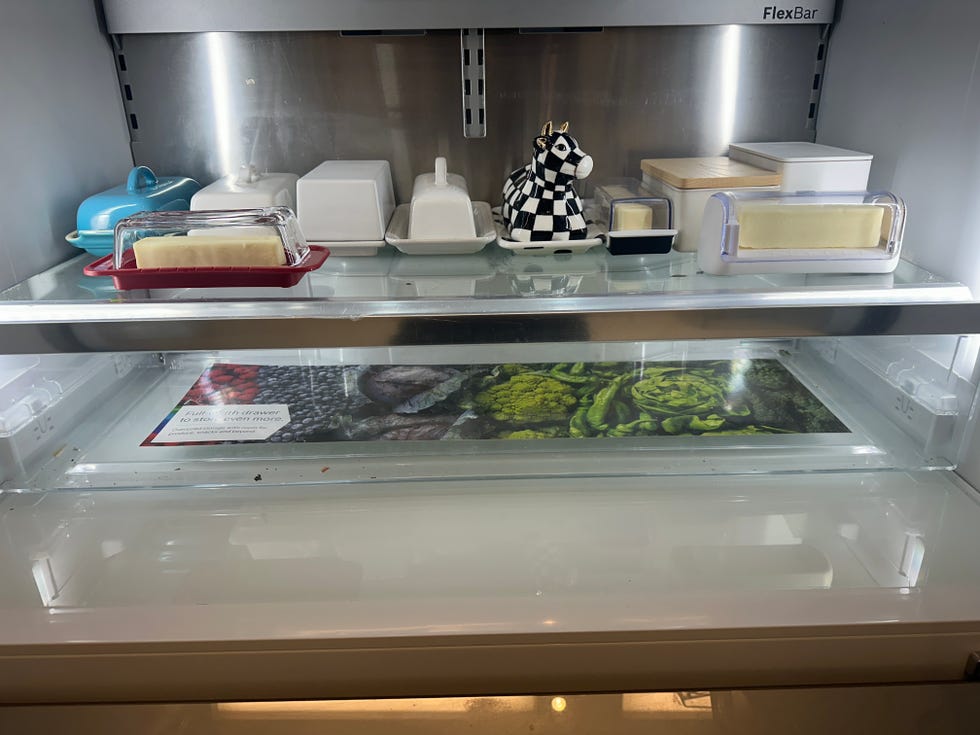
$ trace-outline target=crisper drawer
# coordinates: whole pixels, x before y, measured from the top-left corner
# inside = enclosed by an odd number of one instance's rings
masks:
[[[757,340],[108,355],[111,381],[80,358],[71,399],[39,405],[37,419],[52,427],[41,444],[20,455],[18,430],[0,438],[11,461],[0,513],[0,678],[19,683],[5,694],[11,701],[376,696],[721,686],[956,679],[974,645],[980,651],[980,569],[971,552],[980,513],[975,492],[944,471],[956,466],[975,399],[973,337],[876,337]],[[17,386],[62,363],[17,359]],[[49,690],[53,671],[64,686]]]
[[[7,413],[24,419],[0,435],[8,490],[312,485],[447,478],[704,475],[875,469],[953,469],[956,465],[976,393],[972,364],[975,341],[967,337],[852,337],[781,340],[496,345],[490,346],[148,354],[0,358],[25,367],[0,392]],[[23,400],[39,386],[71,384],[61,401],[55,390],[44,403]]]

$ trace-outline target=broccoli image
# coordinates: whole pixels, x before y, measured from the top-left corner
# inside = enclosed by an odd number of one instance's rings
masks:
[[[746,381],[761,391],[783,391],[792,387],[797,387],[796,382],[790,373],[776,360],[767,359],[753,361],[745,374]]]
[[[546,427],[535,429],[526,429],[514,431],[507,431],[501,434],[500,438],[507,439],[547,439],[564,437],[568,436],[567,432],[563,432],[560,427]]]
[[[510,378],[504,383],[493,386],[477,394],[474,400],[474,407],[480,413],[490,415],[494,420],[522,424],[532,424],[563,421],[567,419],[578,402],[572,387],[552,378],[532,373],[520,373]]]
[[[752,420],[763,430],[768,428],[810,433],[837,433],[849,431],[823,404],[776,360],[761,360],[754,363],[746,375],[747,390],[746,395],[752,407]]]

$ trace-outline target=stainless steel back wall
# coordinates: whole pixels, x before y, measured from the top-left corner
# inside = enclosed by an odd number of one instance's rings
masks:
[[[206,183],[251,161],[262,169],[303,174],[325,159],[383,158],[391,161],[399,201],[409,199],[414,175],[431,170],[434,156],[447,155],[451,169],[467,176],[473,198],[497,202],[504,176],[528,158],[531,139],[545,120],[571,120],[571,131],[597,162],[591,181],[611,176],[639,176],[639,160],[651,156],[720,155],[732,140],[812,140],[807,124],[820,26],[809,25],[780,26],[701,26],[608,29],[595,33],[521,34],[515,31],[487,32],[487,138],[466,140],[462,133],[458,32],[446,31],[411,37],[349,37],[330,32],[167,34],[124,36],[123,49],[132,99],[126,103],[138,126],[132,131],[134,158],[164,174],[188,174]]]

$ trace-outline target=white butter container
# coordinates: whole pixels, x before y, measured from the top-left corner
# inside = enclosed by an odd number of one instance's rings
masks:
[[[629,178],[611,179],[594,187],[595,219],[606,227],[606,246],[612,255],[641,255],[670,253],[677,232],[672,229],[672,213],[670,200],[663,196],[656,196],[642,187],[639,181]]]
[[[283,206],[295,211],[296,187],[298,176],[291,173],[259,173],[254,166],[242,166],[238,174],[231,174],[220,179],[199,190],[190,200],[190,209],[195,211],[210,210],[253,209]]]
[[[641,162],[643,185],[653,193],[667,197],[672,202],[673,226],[678,231],[674,241],[674,250],[692,252],[698,249],[699,235],[704,208],[710,197],[720,191],[778,191],[781,178],[780,173],[767,170],[742,162],[733,161],[727,157],[703,157],[699,158],[646,159]]]
[[[789,192],[802,191],[866,191],[873,156],[870,154],[807,142],[771,142],[767,143],[743,143],[730,145],[730,158],[782,174],[781,190]]]
[[[418,175],[414,183],[409,222],[409,239],[448,239],[452,238],[471,239],[476,237],[473,209],[465,179],[462,175],[448,173],[446,157],[437,157],[435,161],[434,172]]]
[[[389,162],[382,160],[356,161],[338,161],[325,161],[297,181],[297,214],[302,231],[309,242],[327,245],[338,254],[371,254],[384,244],[385,231],[395,209],[395,201]]]
[[[698,264],[705,273],[716,275],[783,273],[892,273],[899,262],[905,223],[905,205],[901,198],[889,192],[804,192],[765,194],[722,192],[711,197],[705,209],[698,253]]]

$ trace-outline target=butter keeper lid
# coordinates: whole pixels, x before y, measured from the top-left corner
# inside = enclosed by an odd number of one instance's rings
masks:
[[[725,156],[713,157],[647,159],[641,160],[641,168],[644,173],[661,180],[679,189],[719,189],[770,186],[777,186],[781,184],[782,177],[780,173],[763,169],[743,162],[735,161]]]
[[[761,143],[748,143],[730,144],[730,152],[739,151],[759,156],[777,162],[787,163],[800,162],[868,161],[874,159],[871,154],[808,142],[765,142]]]
[[[158,177],[146,166],[138,166],[131,170],[125,183],[89,197],[80,204],[77,213],[77,227],[79,232],[89,232],[94,231],[111,233],[118,221],[139,212],[169,210],[188,210],[191,197],[201,188],[197,181],[184,177]]]

